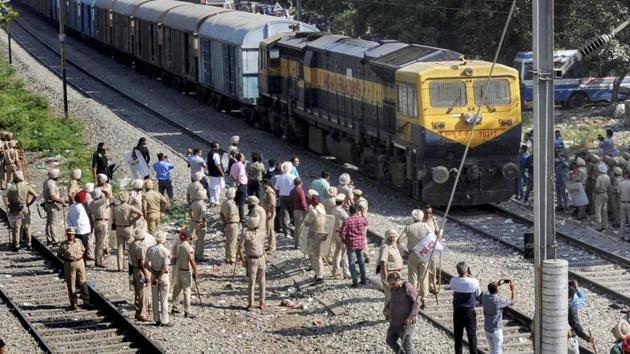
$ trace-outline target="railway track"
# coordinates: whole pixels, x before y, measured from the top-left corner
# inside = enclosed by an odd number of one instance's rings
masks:
[[[621,301],[626,304],[630,303],[630,260],[588,243],[577,237],[557,231],[557,253],[559,258],[566,259],[569,263],[569,276],[577,280],[583,285],[588,285],[598,291]],[[525,233],[533,232],[533,221],[523,216],[512,213],[505,209],[492,205],[482,208],[477,208],[466,211],[458,211],[448,216],[450,220],[481,235],[494,239],[507,246],[524,254],[525,248],[523,238]]]
[[[29,332],[33,335],[43,351],[47,353],[164,353],[161,348],[142,333],[134,324],[130,322],[120,313],[118,308],[92,287],[88,287],[93,308],[72,311],[66,310],[69,304],[65,282],[63,278],[63,262],[36,237],[32,237],[33,250],[29,252],[23,251],[16,253],[11,252],[9,243],[0,244],[0,295]],[[6,220],[6,214],[0,210],[0,234],[2,239],[9,239],[10,230]]]

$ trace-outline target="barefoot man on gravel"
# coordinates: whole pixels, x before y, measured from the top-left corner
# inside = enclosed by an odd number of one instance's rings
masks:
[[[265,307],[265,293],[266,281],[265,277],[266,267],[266,258],[264,250],[264,234],[257,231],[260,223],[260,217],[255,211],[248,216],[246,227],[241,234],[239,242],[240,256],[243,263],[247,270],[248,280],[248,302],[247,311],[253,311],[253,307],[255,288],[255,284],[258,283],[260,293],[259,300],[261,311]]]

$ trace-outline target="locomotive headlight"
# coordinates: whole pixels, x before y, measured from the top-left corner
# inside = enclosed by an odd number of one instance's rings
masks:
[[[432,123],[432,126],[434,130],[444,129],[445,127],[445,122],[439,121],[437,121]]]
[[[466,113],[462,113],[461,115],[461,119],[463,119],[466,123],[471,124],[480,124],[483,118],[481,114],[473,114],[469,112]]]
[[[512,126],[513,122],[511,119],[500,119],[499,122],[500,126],[503,127],[507,127]]]
[[[443,184],[447,182],[449,178],[449,171],[446,167],[442,166],[437,166],[439,167],[434,167],[432,170],[432,177],[433,181],[439,184]]]
[[[502,173],[503,177],[509,180],[513,180],[516,179],[519,173],[519,168],[515,163],[511,162],[505,164],[502,168]]]

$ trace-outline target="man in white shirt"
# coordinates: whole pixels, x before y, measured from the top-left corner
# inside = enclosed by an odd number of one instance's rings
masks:
[[[208,168],[207,167],[206,163],[202,157],[202,153],[201,149],[196,149],[190,150],[189,148],[187,155],[186,155],[188,163],[190,170],[191,182],[194,182],[193,176],[198,172],[200,172],[203,174],[203,178],[199,181],[207,191],[209,188],[208,184],[205,174],[204,170]]]
[[[462,261],[456,265],[457,271],[459,276],[451,278],[449,286],[453,293],[453,316],[455,347],[455,354],[461,354],[463,344],[462,340],[464,328],[466,329],[469,347],[469,354],[477,354],[476,319],[475,305],[481,292],[478,280],[471,277],[471,272],[466,262]]]
[[[84,204],[87,193],[85,191],[81,191],[74,196],[74,201],[68,209],[67,218],[67,226],[75,228],[76,232],[75,238],[81,240],[86,251],[88,248],[88,238],[91,232],[91,227],[90,220],[83,204]],[[84,255],[84,259],[86,260],[86,255]]]
[[[279,193],[280,217],[279,216],[280,230],[287,236],[292,234],[293,229],[290,223],[290,193],[294,186],[294,182],[295,176],[291,174],[293,165],[289,162],[285,162],[281,165],[282,175],[278,176],[275,182],[274,187]]]

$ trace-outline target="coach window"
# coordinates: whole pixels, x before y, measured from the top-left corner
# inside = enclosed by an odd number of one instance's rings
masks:
[[[461,107],[465,106],[467,103],[465,81],[456,80],[449,80],[447,81],[436,81],[430,82],[429,87],[430,102],[432,107],[440,107],[444,108]]]
[[[405,84],[397,84],[398,100],[398,112],[410,117],[418,117],[418,100],[417,91],[415,87],[411,85]]]
[[[476,80],[474,83],[474,87],[475,103],[480,106],[482,98],[484,99],[483,105],[490,105],[494,106],[499,105],[506,105],[511,103],[509,80],[503,79],[492,79],[489,84],[486,79],[481,80]],[[488,88],[484,98],[483,93],[487,86]]]

